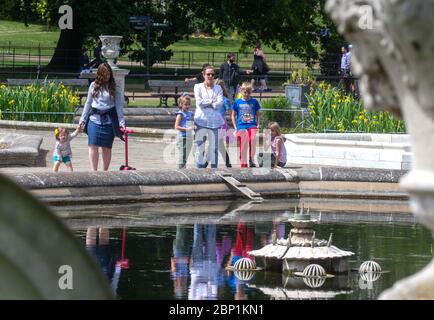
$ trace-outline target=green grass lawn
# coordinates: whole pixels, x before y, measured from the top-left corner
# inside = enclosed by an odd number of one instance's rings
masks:
[[[19,22],[0,20],[0,46],[8,46],[10,43],[12,47],[23,46],[30,47],[28,46],[37,47],[39,44],[42,47],[55,47],[60,34],[60,32],[57,26],[53,26],[51,31],[47,31],[46,25],[31,24],[26,28],[23,22]],[[208,52],[212,51],[219,52],[237,52],[240,50],[241,40],[231,39],[227,39],[221,40],[213,38],[194,38],[192,37],[187,40],[181,40],[170,46],[167,48],[176,51],[204,51]],[[270,53],[275,52],[273,49],[265,47],[265,51]],[[254,48],[248,48],[247,52],[252,52]]]
[[[15,47],[22,46],[30,47],[28,46],[36,47],[40,45],[47,47],[55,47],[59,38],[60,32],[57,26],[53,26],[52,31],[47,31],[46,26],[41,25],[31,24],[27,28],[23,22],[17,22],[2,20],[0,20],[0,46],[4,47],[10,44]]]
[[[238,52],[240,48],[241,41],[238,40],[228,39],[221,40],[212,38],[190,38],[187,40],[181,40],[170,46],[167,48],[176,51],[204,51],[208,52],[212,51],[223,52]]]
[[[46,25],[31,24],[25,28],[24,23],[0,20],[0,67],[34,67],[39,65],[44,66],[49,62],[56,46],[60,33],[57,26],[53,26],[53,31],[47,31]],[[232,52],[239,53],[236,60],[242,69],[250,69],[253,58],[253,48],[247,48],[240,53],[241,39],[221,39],[200,37],[196,38],[192,37],[187,40],[181,40],[167,47],[173,51],[173,55],[169,61],[164,61],[153,66],[153,74],[160,71],[174,73],[176,69],[179,74],[190,74],[199,70],[204,63],[209,63],[217,67],[226,60],[227,53]],[[281,73],[293,69],[304,68],[306,64],[299,62],[299,59],[282,51],[277,52],[271,48],[265,47],[264,49],[272,73]],[[118,58],[123,61],[128,61],[127,55]],[[132,65],[127,68],[132,70],[136,67]],[[143,66],[136,69],[144,70]]]

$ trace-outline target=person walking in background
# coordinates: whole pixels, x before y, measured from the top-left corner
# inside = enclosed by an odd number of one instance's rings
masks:
[[[340,67],[340,81],[339,86],[343,89],[345,93],[349,93],[351,89],[351,54],[347,45],[341,47],[341,54],[342,52]]]
[[[351,64],[352,58],[352,50],[353,46],[354,45],[350,44],[348,46],[348,52],[347,56],[349,61],[350,77],[349,76],[350,87],[350,91],[355,97],[355,98],[359,99],[358,84],[358,82],[355,78],[354,80],[353,74],[351,70],[352,62]]]
[[[53,172],[58,172],[60,166],[63,161],[70,172],[73,172],[72,159],[71,161],[72,155],[72,151],[70,143],[72,139],[74,139],[78,134],[80,129],[79,125],[71,135],[66,128],[57,128],[54,130],[55,134],[56,142],[53,154],[53,158],[54,162]]]
[[[260,115],[259,111],[261,107],[259,103],[255,98],[251,98],[252,87],[250,82],[244,82],[241,86],[240,91],[242,95],[242,99],[237,99],[232,107],[232,122],[235,129],[240,147],[240,161],[242,169],[247,167],[247,153],[249,149],[249,167],[256,167],[254,161],[254,157],[256,153],[256,135],[259,128],[260,119]]]
[[[231,137],[229,134],[229,128],[226,119],[226,114],[228,110],[231,110],[231,103],[229,99],[227,90],[226,89],[224,81],[220,79],[216,81],[217,86],[218,84],[222,88],[223,94],[223,104],[218,110],[222,117],[224,123],[219,129],[219,133],[218,150],[224,160],[225,158],[225,162],[227,169],[232,167],[227,149],[225,144],[228,144]]]
[[[92,171],[98,171],[99,153],[99,148],[102,148],[103,171],[108,171],[112,156],[112,147],[115,135],[123,140],[122,132],[125,128],[125,123],[123,111],[123,104],[124,100],[120,87],[116,85],[112,70],[108,63],[103,63],[98,68],[95,81],[89,86],[87,100],[85,105],[79,122],[81,127],[88,135],[89,158]]]
[[[178,106],[180,110],[176,114],[175,129],[179,131],[176,142],[178,155],[178,165],[180,169],[185,168],[186,166],[187,160],[191,150],[192,144],[192,133],[194,129],[193,114],[190,110],[191,104],[191,99],[189,95],[184,95],[178,98]]]
[[[219,79],[223,80],[224,83],[227,90],[229,100],[232,105],[233,103],[236,90],[239,80],[240,75],[250,74],[251,72],[250,70],[242,71],[239,66],[235,63],[236,57],[234,53],[229,53],[227,56],[227,61],[223,63],[220,67],[219,75]]]
[[[203,74],[205,81],[194,86],[194,93],[196,105],[194,119],[196,126],[195,136],[196,146],[196,164],[198,168],[205,168],[205,141],[208,140],[208,153],[207,153],[211,163],[211,168],[217,168],[218,162],[218,130],[224,123],[219,110],[223,104],[223,92],[220,86],[214,83],[214,69],[211,65],[204,69]]]
[[[269,67],[266,61],[266,57],[262,49],[262,45],[261,44],[257,44],[254,51],[252,67],[251,68],[253,71],[253,75],[255,75],[255,78],[251,81],[252,87],[253,89],[255,84],[255,79],[260,83],[259,91],[270,91],[272,90],[267,87],[267,75],[269,71]]]

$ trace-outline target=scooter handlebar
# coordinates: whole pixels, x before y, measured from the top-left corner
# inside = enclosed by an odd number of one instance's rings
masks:
[[[135,132],[131,129],[123,128],[121,126],[120,130],[121,132],[129,134],[129,133],[133,133]]]

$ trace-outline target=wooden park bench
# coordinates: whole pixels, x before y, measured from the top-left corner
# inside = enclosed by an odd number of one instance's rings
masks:
[[[149,80],[148,82],[150,88],[156,91],[151,93],[151,96],[160,98],[159,106],[163,106],[168,107],[167,103],[169,98],[174,98],[174,106],[178,105],[177,104],[177,99],[181,96],[183,92],[188,92],[193,96],[193,90],[194,84],[189,83],[185,83],[185,81],[181,80]]]

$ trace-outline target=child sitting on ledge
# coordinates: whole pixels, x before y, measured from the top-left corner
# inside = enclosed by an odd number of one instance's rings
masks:
[[[277,122],[272,122],[268,124],[267,129],[264,136],[264,153],[259,153],[259,162],[260,166],[275,168],[280,167],[284,167],[287,161],[287,154],[284,142],[285,138],[281,134],[281,128]],[[271,153],[266,153],[270,151],[269,150],[271,146]]]

